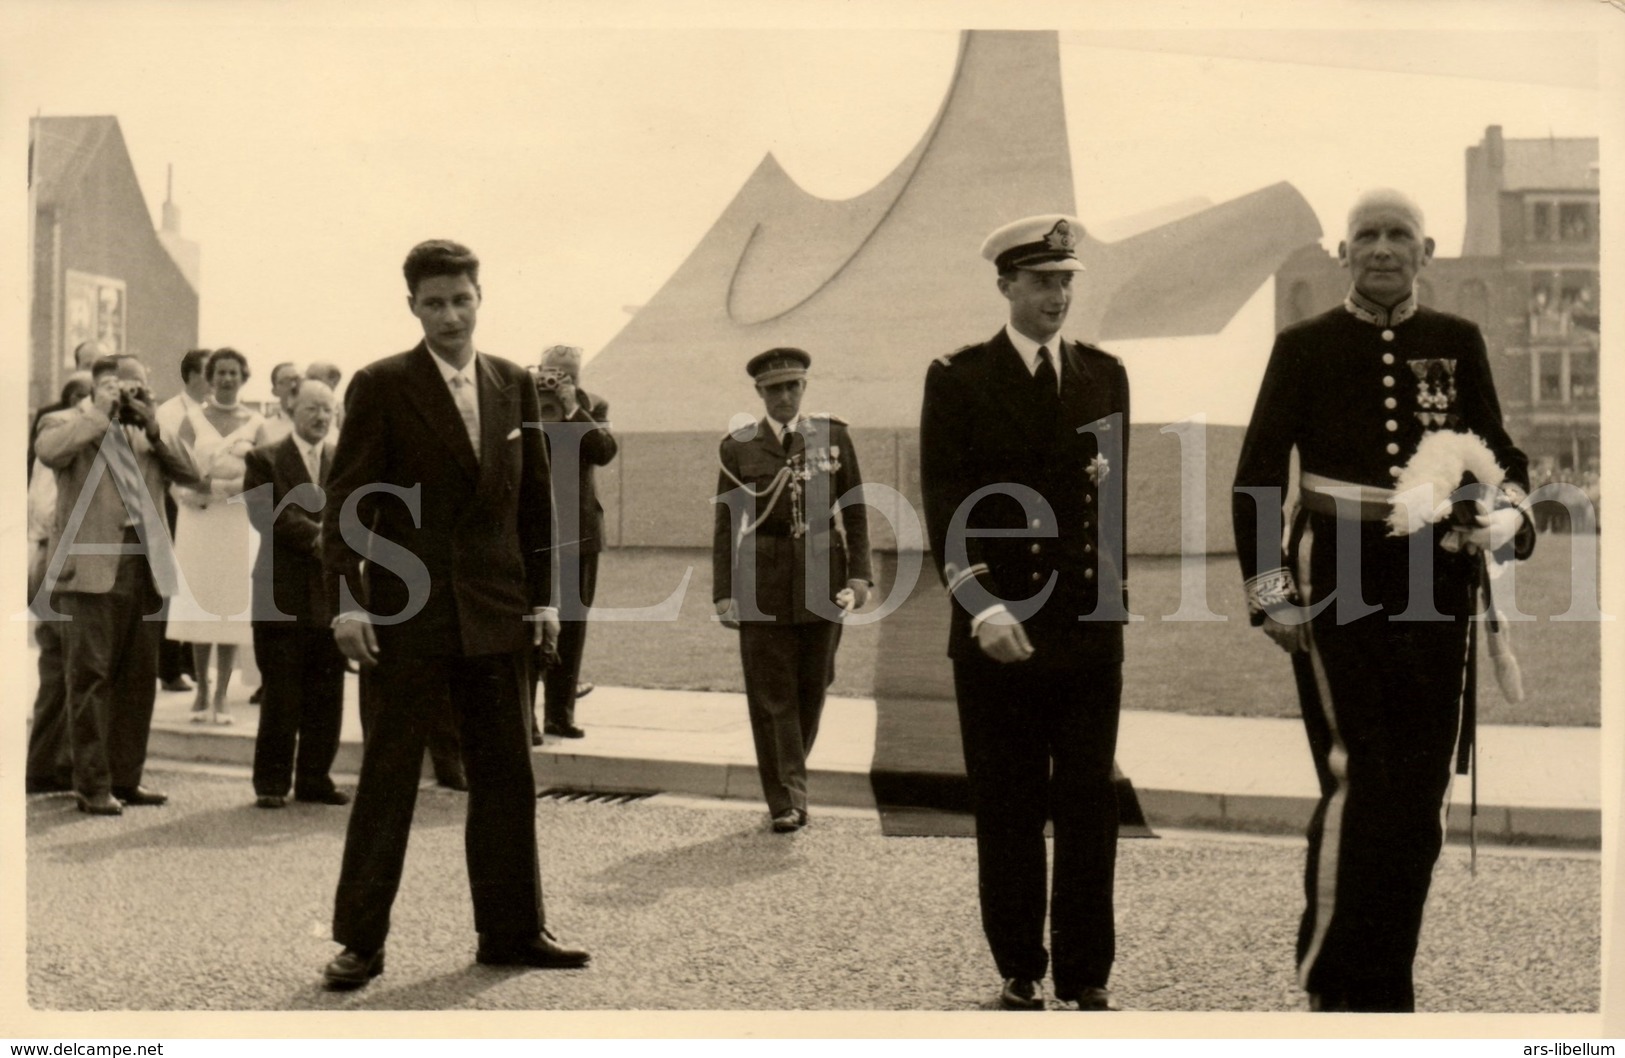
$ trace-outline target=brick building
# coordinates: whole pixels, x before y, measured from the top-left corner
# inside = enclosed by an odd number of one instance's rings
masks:
[[[65,376],[73,370],[73,351],[80,342],[98,337],[115,351],[133,353],[146,361],[153,389],[161,398],[179,390],[178,364],[181,354],[198,343],[198,247],[180,236],[178,209],[165,202],[163,230],[155,230],[116,116],[40,117],[30,121],[31,274],[29,403],[33,408],[56,401]]]
[[[1504,139],[1500,126],[1489,126],[1481,143],[1466,149],[1466,222],[1462,257],[1436,257],[1417,281],[1421,303],[1471,319],[1483,329],[1508,429],[1537,466],[1536,479],[1553,472],[1580,473],[1595,467],[1599,449],[1599,244],[1598,138]],[[1276,274],[1276,325],[1284,326],[1326,310],[1344,298],[1349,280],[1334,255],[1317,245],[1303,248]]]

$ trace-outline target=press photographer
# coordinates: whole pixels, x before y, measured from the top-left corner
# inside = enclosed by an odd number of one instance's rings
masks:
[[[587,613],[595,594],[598,560],[603,544],[603,510],[595,491],[594,468],[609,464],[619,449],[608,424],[608,403],[580,388],[582,349],[557,344],[544,351],[540,365],[530,370],[537,389],[552,464],[559,562],[560,632],[556,657],[538,659],[536,670],[544,698],[542,726],[537,730],[533,703],[532,742],[540,745],[543,733],[566,738],[582,738],[585,732],[575,724],[574,715],[586,630]]]
[[[40,461],[55,473],[58,488],[56,517],[44,579],[54,608],[69,619],[62,624],[74,790],[80,811],[98,815],[120,815],[126,805],[161,806],[167,797],[141,785],[156,687],[159,622],[144,620],[177,590],[175,563],[160,502],[168,483],[198,484],[198,474],[186,453],[162,434],[145,385],[146,369],[132,356],[98,358],[92,366],[93,394],[76,406],[50,414],[41,423],[37,446]]]

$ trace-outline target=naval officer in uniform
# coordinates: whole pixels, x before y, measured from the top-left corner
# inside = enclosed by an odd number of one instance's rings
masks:
[[[985,934],[1004,984],[998,999],[1005,1009],[1045,1009],[1042,979],[1052,953],[1055,997],[1082,1010],[1111,1010],[1107,984],[1114,957],[1113,889],[1118,813],[1112,770],[1118,726],[1126,597],[1123,560],[1123,503],[1129,410],[1127,373],[1118,358],[1060,334],[1081,265],[1074,251],[1084,229],[1074,217],[1046,215],[1014,221],[990,234],[982,248],[1008,306],[1008,323],[988,340],[939,358],[927,369],[920,433],[920,470],[928,539],[951,606],[949,640],[964,753],[976,823],[980,903]],[[1053,896],[1046,900],[1046,820],[1054,822]],[[1043,943],[1048,902],[1051,951]]]
[[[1253,623],[1290,653],[1321,796],[1308,830],[1306,899],[1297,940],[1297,974],[1314,1010],[1398,1012],[1415,1009],[1412,967],[1432,872],[1441,848],[1453,758],[1464,730],[1463,707],[1483,549],[1522,559],[1534,546],[1533,526],[1526,517],[1527,460],[1505,431],[1482,335],[1473,322],[1419,305],[1413,283],[1434,252],[1416,203],[1395,190],[1362,195],[1351,210],[1339,255],[1353,282],[1343,304],[1280,333],[1267,366],[1236,471],[1232,520]],[[1445,494],[1456,488],[1469,461],[1484,492],[1483,510],[1463,527],[1444,517],[1405,533],[1394,523],[1395,501],[1415,478],[1439,477]],[[1294,447],[1299,457],[1298,499],[1283,546],[1282,504]]]
[[[743,673],[760,776],[774,832],[793,832],[808,823],[806,760],[816,736],[845,612],[863,607],[872,585],[866,508],[856,491],[863,484],[856,453],[845,421],[829,414],[801,415],[811,356],[798,348],[774,348],[753,357],[746,366],[766,407],[766,416],[729,434],[721,443],[713,549],[713,598],[722,624],[739,631]]]

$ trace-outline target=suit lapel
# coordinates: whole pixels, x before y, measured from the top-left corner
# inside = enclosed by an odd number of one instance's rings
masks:
[[[280,477],[289,484],[289,489],[309,480],[308,470],[294,437],[291,434],[279,444],[276,457],[278,464],[277,470]]]
[[[777,424],[765,415],[758,423],[758,432],[763,440],[764,447],[777,458],[786,455],[786,450],[779,440]]]
[[[1010,341],[1003,328],[988,344],[990,353],[987,363],[987,389],[1002,407],[1006,418],[1030,443],[1047,446],[1052,443],[1052,413],[1042,416],[1037,385],[1018,352]]]
[[[480,456],[480,491],[484,491],[493,483],[503,479],[505,462],[511,451],[516,452],[522,447],[511,442],[508,434],[521,417],[517,414],[518,395],[511,384],[506,384],[487,356],[477,360],[478,391],[482,448]]]
[[[455,458],[456,462],[471,479],[479,477],[479,465],[469,440],[466,429],[434,356],[421,341],[407,364],[408,378],[406,397],[429,426],[432,435],[439,438]],[[482,431],[487,420],[482,402]]]

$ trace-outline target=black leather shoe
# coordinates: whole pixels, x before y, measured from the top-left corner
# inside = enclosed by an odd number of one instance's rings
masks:
[[[280,809],[286,806],[286,798],[281,795],[258,795],[256,798],[256,807],[264,809]]]
[[[1032,979],[1010,978],[1005,980],[999,996],[999,1003],[1002,1008],[1008,1010],[1045,1010],[1046,1006],[1041,982]]]
[[[102,793],[92,796],[87,796],[80,794],[76,794],[78,811],[86,814],[108,816],[118,816],[123,814],[123,803],[108,793]]]
[[[493,937],[482,934],[475,960],[482,965],[519,966],[546,969],[567,969],[584,967],[591,959],[587,951],[561,945],[549,930],[543,929],[536,937],[517,939]]]
[[[544,733],[557,737],[575,739],[583,738],[585,734],[584,729],[572,724],[563,724],[547,723],[544,727]]]
[[[169,797],[165,794],[139,785],[134,787],[116,787],[112,788],[112,794],[127,806],[160,806],[167,803]]]
[[[771,823],[772,830],[777,833],[787,833],[796,831],[807,825],[808,817],[805,811],[792,808],[773,816]]]
[[[193,684],[184,676],[177,676],[175,678],[161,681],[161,686],[164,691],[169,692],[182,692],[194,690]]]
[[[253,691],[249,698],[249,703],[257,705],[263,704],[263,697],[264,689],[262,684]]]
[[[595,689],[595,684],[590,682],[582,682],[578,683],[575,693],[575,699],[578,700],[587,696]]]
[[[1118,1011],[1122,1009],[1111,1002],[1109,990],[1102,987],[1085,987],[1075,994],[1056,989],[1056,1000],[1066,1003],[1074,1003],[1078,1011]]]
[[[533,727],[531,733],[531,745],[534,747],[540,746],[544,744],[543,734],[541,730]]]
[[[294,800],[302,802],[308,802],[334,806],[341,806],[350,803],[351,799],[347,793],[336,789],[332,789],[324,792],[308,793],[296,792]]]
[[[324,968],[323,974],[326,987],[331,990],[351,990],[364,986],[373,978],[383,974],[385,966],[383,947],[372,953],[365,953],[347,947]]]
[[[469,788],[467,779],[465,774],[444,776],[437,776],[437,785],[447,789],[462,792],[467,792]]]

